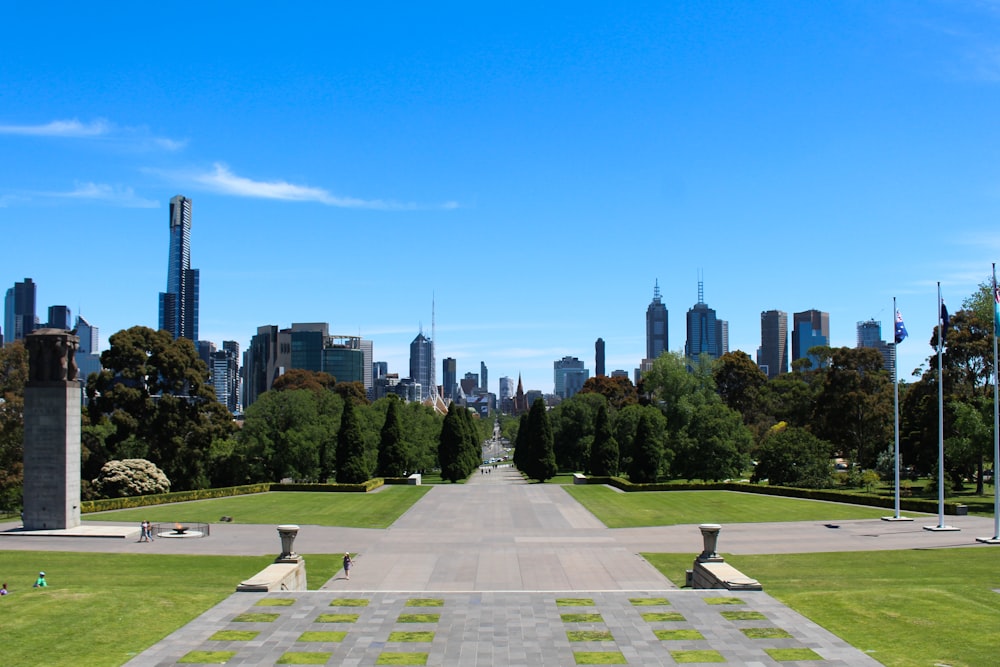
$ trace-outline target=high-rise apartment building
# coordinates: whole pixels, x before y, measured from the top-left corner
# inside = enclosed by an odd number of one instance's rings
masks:
[[[480,368],[480,382],[479,387],[480,391],[484,392],[488,392],[488,370],[485,362],[481,361]]]
[[[696,358],[703,354],[707,354],[715,360],[728,352],[728,329],[725,322],[717,319],[716,311],[708,306],[704,301],[704,292],[703,281],[698,280],[698,301],[692,308],[688,310],[686,319],[687,339],[685,345],[685,355],[689,358]],[[724,337],[724,327],[726,331]]]
[[[442,365],[442,375],[443,397],[445,401],[455,400],[457,390],[457,360],[453,358],[449,357],[443,360]]]
[[[433,351],[433,341],[420,332],[410,345],[409,370],[409,376],[415,383],[419,384],[419,401],[433,395],[432,385],[433,381],[432,365],[434,356]]]
[[[883,367],[888,371],[890,378],[896,378],[896,351],[894,343],[886,343],[881,336],[881,323],[872,319],[867,321],[857,322],[857,348],[873,348],[878,350],[883,358]]]
[[[582,388],[584,383],[589,377],[589,371],[584,366],[584,362],[575,357],[566,356],[554,362],[554,393],[564,399],[570,398]]]
[[[75,357],[78,369],[78,377],[85,383],[91,373],[100,372],[102,369],[99,352],[99,332],[98,327],[92,325],[82,316],[78,315],[74,324],[79,340],[79,347]]]
[[[654,360],[664,352],[669,350],[668,325],[668,312],[666,307],[662,302],[657,279],[654,286],[654,295],[652,301],[647,308],[646,317],[646,359]]]
[[[595,376],[602,376],[606,375],[605,370],[605,342],[602,338],[598,338],[595,342]]]
[[[815,356],[809,354],[809,349],[818,346],[829,346],[829,314],[814,309],[793,314],[792,357],[793,362],[804,357],[808,357],[812,363],[811,367],[816,370],[820,365],[820,359]]]
[[[192,200],[178,194],[169,201],[169,249],[166,291],[159,294],[159,328],[168,331],[175,339],[183,337],[196,342],[198,338],[199,304],[199,270],[191,269],[190,254],[191,248]]]
[[[17,340],[23,340],[25,336],[35,330],[38,325],[38,319],[36,313],[36,285],[31,278],[25,278],[23,282],[18,282],[6,292],[3,330],[5,344],[9,344]]]
[[[239,344],[235,341],[223,341],[223,348],[212,353],[211,358],[212,379],[217,399],[227,407],[231,413],[237,413],[241,410],[240,397]]]
[[[770,379],[788,371],[787,313],[779,310],[770,310],[761,313],[761,345],[757,351],[757,363]]]

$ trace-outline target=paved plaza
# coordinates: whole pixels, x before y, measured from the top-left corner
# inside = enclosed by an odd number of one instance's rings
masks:
[[[511,468],[499,468],[487,475],[474,474],[467,484],[435,486],[387,530],[302,526],[294,547],[298,553],[359,553],[350,581],[338,572],[317,591],[263,594],[237,593],[127,663],[133,666],[178,664],[181,659],[225,659],[228,665],[273,665],[283,660],[312,659],[327,665],[373,665],[391,659],[431,665],[572,665],[583,659],[615,658],[628,664],[669,665],[693,658],[742,665],[875,665],[879,664],[762,592],[682,591],[637,554],[646,551],[699,554],[703,545],[696,525],[609,530],[557,485],[526,484]],[[833,528],[816,522],[724,525],[718,550],[733,554],[921,548],[976,547],[974,537],[992,534],[992,520],[979,517],[948,517],[961,532],[933,533],[922,529],[938,517],[928,515],[911,522],[845,521]],[[279,545],[274,525],[214,524],[209,537],[136,544],[137,537],[97,539],[74,537],[2,537],[0,543],[5,549],[241,555],[277,553]],[[116,534],[134,527],[88,522],[86,530]]]

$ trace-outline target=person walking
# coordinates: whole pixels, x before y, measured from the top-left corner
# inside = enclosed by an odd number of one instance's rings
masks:
[[[350,580],[350,571],[353,565],[353,561],[349,552],[345,552],[343,559],[343,567],[347,580]]]

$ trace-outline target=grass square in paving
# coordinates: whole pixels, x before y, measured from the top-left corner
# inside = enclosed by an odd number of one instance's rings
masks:
[[[629,601],[634,606],[670,606],[671,604],[669,598],[630,598]]]
[[[295,604],[295,599],[279,598],[264,598],[256,603],[255,606],[276,606],[274,607],[290,606]]]
[[[590,630],[588,631],[567,631],[567,637],[570,642],[597,641],[614,641],[613,634],[609,631],[604,631]]]
[[[440,614],[432,613],[428,613],[418,614],[415,613],[411,614],[400,614],[397,619],[397,623],[437,623],[440,619]]]
[[[767,618],[763,613],[756,611],[721,611],[721,616],[727,620],[734,621],[768,620]]]
[[[620,664],[628,664],[624,656],[621,652],[604,651],[598,652],[589,651],[591,652],[574,652],[575,663],[579,665]]]
[[[306,631],[301,634],[296,641],[303,642],[327,642],[334,643],[343,641],[347,634],[347,631]]]
[[[741,605],[746,604],[742,599],[734,597],[708,597],[703,599],[707,605]]]
[[[573,614],[570,613],[566,614],[561,614],[562,621],[568,623],[598,623],[603,622],[602,616],[598,613],[577,613]]]
[[[750,639],[785,639],[792,638],[792,635],[783,629],[775,627],[766,627],[764,628],[744,628],[740,631]]]
[[[235,651],[191,651],[183,656],[178,662],[186,664],[224,664],[234,657],[236,653]]]
[[[280,617],[280,614],[276,613],[243,613],[233,618],[233,622],[242,623],[269,623],[274,621]]]
[[[805,648],[771,648],[769,649],[764,649],[767,654],[776,661],[782,662],[803,661],[815,661],[824,660],[821,656],[811,649]]]
[[[326,652],[286,652],[281,657],[276,664],[284,665],[285,664],[326,664],[332,655],[332,653]]]
[[[679,650],[677,651],[670,651],[671,657],[678,663],[722,663],[726,662],[725,658],[717,651],[713,650]]]
[[[402,631],[395,631],[390,633],[388,640],[390,642],[432,642],[435,636],[435,632],[431,631],[414,631],[410,632]]]
[[[594,606],[594,600],[591,598],[558,598],[556,601],[556,605],[560,607],[573,606]]]
[[[678,629],[674,630],[654,630],[654,634],[659,640],[670,641],[693,640],[703,640],[704,636],[698,630],[690,629]]]
[[[405,652],[382,652],[376,661],[375,665],[426,665],[429,653]]]
[[[326,613],[328,614],[321,614],[317,617],[315,622],[320,623],[356,623],[360,614],[328,613]]]
[[[355,607],[365,607],[369,605],[369,600],[362,598],[337,598],[330,602],[330,606]]]
[[[252,640],[258,636],[261,632],[255,631],[227,630],[221,630],[209,637],[209,640],[214,641],[248,641]]]
[[[407,600],[405,607],[444,607],[444,600],[435,598],[416,598]]]
[[[650,622],[671,622],[686,621],[685,617],[679,612],[645,612],[641,614],[643,620]]]

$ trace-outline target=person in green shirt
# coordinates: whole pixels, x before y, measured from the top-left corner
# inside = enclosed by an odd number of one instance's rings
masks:
[[[45,571],[39,573],[39,575],[36,581],[32,587],[47,587],[47,582],[45,578]]]

